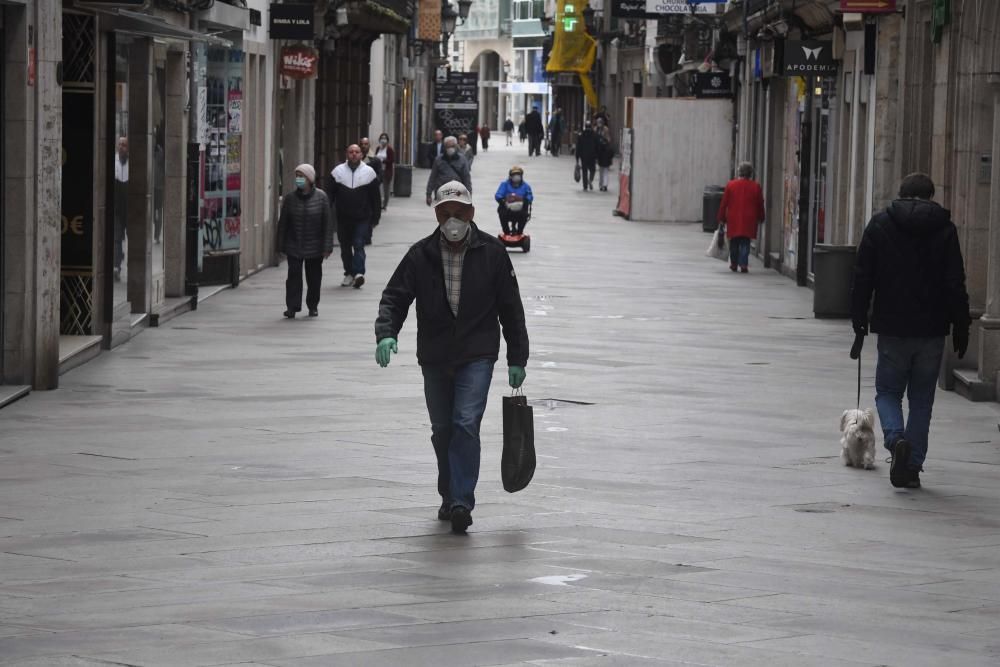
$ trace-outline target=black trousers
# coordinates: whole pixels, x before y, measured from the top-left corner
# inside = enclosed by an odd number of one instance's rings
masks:
[[[286,281],[286,305],[288,310],[292,312],[299,312],[302,308],[302,294],[303,290],[302,275],[304,265],[307,288],[306,299],[306,305],[309,310],[317,309],[320,298],[320,291],[322,276],[322,267],[323,257],[306,258],[287,256],[288,268],[288,277]]]
[[[587,189],[592,189],[596,165],[596,160],[592,161],[581,161],[582,181],[584,191]]]
[[[498,207],[498,215],[501,225],[504,234],[523,234],[526,225],[528,221],[527,211],[523,210],[515,213],[508,210],[506,206],[501,203]]]
[[[528,136],[529,142],[529,156],[536,155],[540,155],[540,152],[542,140],[542,135],[532,134]]]

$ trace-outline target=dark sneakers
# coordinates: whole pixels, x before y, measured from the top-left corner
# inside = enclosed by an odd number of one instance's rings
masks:
[[[466,532],[467,528],[473,523],[470,510],[462,506],[454,506],[451,511],[452,532],[461,534]]]
[[[919,475],[919,471],[910,471],[909,479],[906,482],[904,486],[909,489],[921,489],[921,484]]]
[[[910,445],[906,440],[900,439],[895,444],[893,449],[890,470],[890,481],[893,487],[900,488],[907,488],[907,484],[911,479],[913,475],[909,467],[910,453],[911,450]]]
[[[450,502],[443,502],[439,509],[437,514],[438,520],[443,521],[450,521],[452,513],[450,505]]]

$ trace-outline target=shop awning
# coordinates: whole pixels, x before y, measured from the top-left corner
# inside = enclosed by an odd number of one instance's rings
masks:
[[[137,35],[187,41],[199,41],[229,48],[233,46],[231,41],[176,25],[171,24],[155,16],[138,12],[121,9],[96,9],[97,13],[110,19],[108,27],[113,30]]]

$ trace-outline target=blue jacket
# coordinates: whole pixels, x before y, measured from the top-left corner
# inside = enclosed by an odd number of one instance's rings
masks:
[[[534,200],[530,185],[524,181],[518,186],[514,186],[508,179],[501,182],[495,195],[495,201],[500,202],[505,201],[509,194],[516,194],[525,201],[530,203]]]

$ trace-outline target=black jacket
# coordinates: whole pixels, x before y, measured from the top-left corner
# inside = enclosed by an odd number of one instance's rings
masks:
[[[304,194],[298,190],[283,196],[277,228],[278,240],[278,249],[290,257],[313,258],[332,252],[334,226],[331,216],[329,201],[323,190],[313,188],[309,194]]]
[[[592,164],[597,160],[598,154],[598,145],[597,136],[592,129],[584,129],[578,136],[576,148],[576,156],[581,163],[586,164]]]
[[[529,136],[539,136],[544,134],[545,132],[540,113],[534,110],[528,113],[525,118],[525,127],[526,131]]]
[[[331,172],[329,179],[328,196],[334,208],[337,224],[345,224],[370,223],[377,226],[381,213],[381,194],[378,179],[374,170],[362,162],[353,170],[346,161],[336,166]]]
[[[893,202],[886,211],[876,214],[868,224],[858,249],[852,292],[852,317],[855,323],[867,323],[869,306],[874,295],[870,329],[875,333],[903,337],[927,337],[948,335],[952,325],[967,330],[971,322],[963,263],[956,227],[951,221],[949,211],[930,201],[915,199],[901,199]]]
[[[498,358],[501,324],[507,348],[507,361],[510,366],[526,366],[529,346],[524,313],[516,277],[506,249],[496,238],[481,231],[473,224],[470,230],[471,238],[463,266],[460,304],[457,317],[452,312],[445,290],[439,231],[415,243],[404,257],[383,292],[375,325],[376,339],[397,338],[405,320],[411,303],[415,300],[417,313],[417,356],[419,364],[455,366],[477,360]]]

